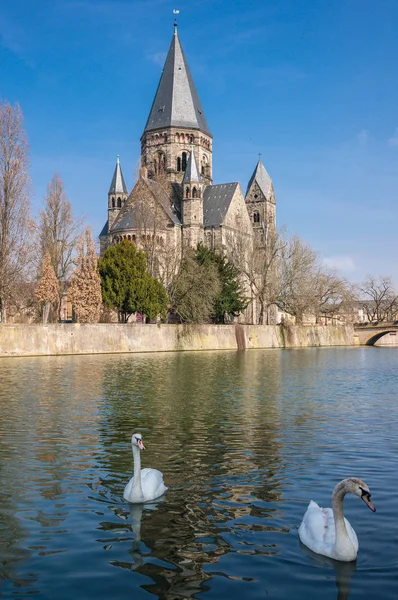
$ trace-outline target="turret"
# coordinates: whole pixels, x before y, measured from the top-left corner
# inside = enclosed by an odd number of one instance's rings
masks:
[[[182,182],[182,190],[183,194],[182,209],[183,239],[185,244],[195,248],[199,242],[203,242],[204,237],[203,224],[203,194],[205,185],[199,171],[193,147],[191,144],[191,149]]]
[[[123,177],[122,170],[120,165],[119,156],[117,156],[117,161],[112,181],[108,194],[108,231],[112,228],[114,222],[122,207],[123,207],[128,195],[127,188]]]

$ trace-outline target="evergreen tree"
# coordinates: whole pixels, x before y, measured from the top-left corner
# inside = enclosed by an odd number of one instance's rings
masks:
[[[107,306],[118,310],[119,321],[126,322],[131,314],[138,312],[146,315],[149,319],[153,319],[160,314],[165,318],[168,300],[166,292],[161,283],[147,272],[147,265],[145,252],[137,250],[133,242],[124,240],[118,244],[108,248],[99,263],[99,270],[101,279],[103,303]]]
[[[84,236],[81,236],[77,247],[78,253],[76,263],[76,267],[71,278],[68,293],[73,304],[76,317],[78,322],[85,323],[98,323],[101,311],[102,303],[101,282],[98,270],[98,262],[93,241],[90,230],[87,228]]]
[[[51,304],[59,301],[59,283],[51,263],[51,258],[49,253],[47,252],[44,257],[41,277],[35,289],[34,293],[38,301],[43,304],[43,324],[46,324],[48,319]]]
[[[205,266],[215,265],[217,269],[221,285],[221,289],[217,295],[214,301],[212,313],[212,318],[215,323],[225,323],[226,314],[230,317],[237,317],[246,307],[248,302],[245,297],[243,288],[239,280],[239,271],[224,255],[207,248],[203,244],[199,244],[196,251],[195,258],[198,263]]]
[[[179,318],[183,323],[202,323],[211,321],[212,314],[215,301],[221,290],[221,285],[217,267],[214,263],[204,264],[200,264],[195,258],[195,253],[191,250],[186,250],[174,281],[170,288],[170,298],[172,310]]]

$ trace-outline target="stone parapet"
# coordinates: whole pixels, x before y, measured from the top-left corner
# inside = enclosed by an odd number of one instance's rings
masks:
[[[352,326],[288,326],[256,325],[217,325],[121,324],[97,324],[91,325],[73,324],[25,325],[13,325],[1,324],[0,329],[0,357],[65,355],[181,351],[257,349],[266,348],[287,348],[321,346],[345,346],[354,345],[354,331]]]

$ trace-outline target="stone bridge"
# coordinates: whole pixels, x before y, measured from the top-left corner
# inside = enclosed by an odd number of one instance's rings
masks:
[[[382,323],[375,325],[358,325],[354,326],[354,333],[358,337],[360,345],[373,345],[383,336],[390,333],[397,333],[398,329],[398,323],[394,322],[393,324]]]

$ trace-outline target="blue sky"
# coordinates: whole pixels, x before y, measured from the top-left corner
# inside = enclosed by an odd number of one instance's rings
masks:
[[[106,220],[107,194],[118,153],[128,188],[132,187],[140,150],[139,140],[146,122],[173,32],[173,8],[179,8],[179,34],[213,137],[213,174],[215,183],[240,180],[244,192],[259,153],[275,184],[278,223],[308,241],[329,264],[340,268],[340,273],[353,281],[361,281],[367,274],[392,275],[398,286],[397,238],[398,214],[398,0],[318,0],[186,1],[184,5],[166,0],[15,0],[0,5],[0,98],[21,104],[31,148],[31,172],[34,188],[33,210],[39,212],[48,182],[56,170],[60,173],[76,215],[85,214],[96,236]]]

